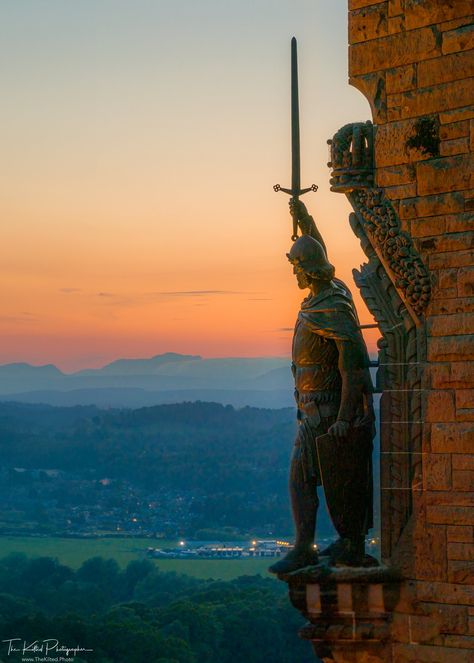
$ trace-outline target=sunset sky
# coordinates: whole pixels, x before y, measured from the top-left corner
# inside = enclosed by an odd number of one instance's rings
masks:
[[[215,356],[289,355],[293,323],[303,294],[297,287],[285,255],[290,245],[291,226],[286,195],[273,193],[272,185],[290,186],[290,38],[296,35],[299,49],[302,162],[302,185],[319,184],[319,192],[304,197],[325,238],[337,275],[352,287],[363,322],[371,320],[353,285],[351,271],[365,259],[348,223],[349,206],[344,196],[329,192],[326,140],[347,122],[370,119],[369,103],[347,83],[347,0],[83,0],[74,3],[61,0],[8,0],[0,5],[2,167],[0,176],[2,300],[0,315],[0,362],[25,361],[35,364],[54,363],[66,371],[102,365],[118,357],[143,357],[169,351]],[[365,334],[372,349],[376,331]]]

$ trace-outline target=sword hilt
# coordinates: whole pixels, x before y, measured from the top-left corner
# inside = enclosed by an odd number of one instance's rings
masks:
[[[317,185],[313,184],[309,187],[302,189],[294,190],[285,188],[280,186],[280,184],[275,184],[273,188],[275,192],[282,192],[287,194],[291,196],[296,200],[302,195],[310,191],[316,192],[318,189]],[[293,233],[291,237],[292,242],[298,239],[297,231],[298,227],[298,221],[296,215],[293,215]]]

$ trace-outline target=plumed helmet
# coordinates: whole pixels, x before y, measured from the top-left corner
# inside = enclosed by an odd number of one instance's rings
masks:
[[[334,277],[335,270],[333,266],[328,262],[325,251],[321,244],[315,239],[309,235],[303,235],[296,240],[287,256],[289,261],[295,266],[300,268],[307,274],[314,278],[322,280],[329,281]]]

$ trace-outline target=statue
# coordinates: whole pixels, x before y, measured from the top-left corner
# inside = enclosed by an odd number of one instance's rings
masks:
[[[296,531],[295,547],[269,569],[272,573],[285,574],[316,563],[320,560],[314,545],[315,526],[318,506],[317,485],[323,485],[330,514],[340,538],[320,555],[334,565],[359,566],[376,561],[365,555],[365,537],[372,524],[372,442],[375,432],[371,382],[368,356],[350,291],[345,284],[334,276],[334,268],[328,261],[326,247],[313,219],[302,202],[294,197],[290,199],[290,210],[302,233],[287,255],[300,288],[310,290],[309,295],[303,300],[294,331],[292,357],[292,370],[295,381],[295,396],[297,407],[298,431],[291,461],[290,478],[290,496]]]
[[[378,562],[365,554],[365,536],[372,525],[372,442],[375,432],[369,359],[350,291],[344,283],[335,277],[334,268],[328,260],[326,247],[313,219],[299,197],[308,192],[317,190],[317,185],[301,189],[300,178],[300,154],[297,46],[295,37],[291,40],[291,115],[292,183],[291,189],[275,185],[274,190],[290,194],[290,210],[293,220],[293,245],[288,256],[300,289],[310,289],[308,297],[302,302],[293,337],[292,361],[299,428],[291,461],[290,476],[290,496],[296,531],[295,546],[285,557],[269,568],[275,574],[286,574],[319,562],[314,542],[316,519],[318,506],[317,485],[323,486],[331,518],[340,538],[321,554],[333,565],[361,566]],[[298,227],[303,234],[298,238]]]

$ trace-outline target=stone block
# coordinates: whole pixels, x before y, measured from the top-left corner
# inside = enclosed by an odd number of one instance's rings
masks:
[[[433,290],[432,294],[433,298],[429,305],[428,310],[429,315],[446,314],[468,312],[474,312],[474,296],[469,299],[461,297],[456,297],[456,288],[452,288],[448,290]]]
[[[469,628],[468,613],[468,608],[465,606],[459,606],[445,605],[438,603],[430,603],[420,602],[417,606],[417,612],[431,619],[434,624],[436,624],[438,634],[444,633],[457,634],[461,635],[467,633]],[[412,633],[412,639],[417,640],[414,633]]]
[[[354,76],[384,69],[405,65],[441,55],[440,47],[434,28],[423,28],[422,29],[405,32],[378,39],[371,40],[370,42],[355,44],[349,49],[349,70],[350,76]]]
[[[469,651],[452,647],[425,645],[414,643],[407,644],[401,643],[397,643],[392,645],[392,654],[394,663],[472,663],[469,655]]]
[[[456,138],[465,137],[469,136],[470,132],[470,120],[462,120],[462,121],[441,125],[439,131],[439,135],[441,140],[451,140]]]
[[[388,9],[387,2],[380,2],[380,3],[364,7],[349,13],[349,31],[351,44],[383,37],[388,34]]]
[[[441,505],[431,505],[427,507],[427,521],[434,524],[459,525],[474,525],[474,509],[468,509],[463,506]]]
[[[391,635],[392,642],[397,642],[406,643],[410,641],[410,625],[409,621],[411,618],[409,615],[396,612],[393,615],[390,633]]]
[[[392,200],[398,200],[406,198],[410,198],[416,195],[416,182],[411,184],[407,184],[396,186],[385,187],[384,191],[388,198]]]
[[[429,317],[427,325],[428,335],[433,336],[449,336],[464,335],[474,333],[474,313],[457,313],[459,314],[447,315],[440,315],[433,317]]]
[[[474,295],[474,267],[462,267],[458,273],[458,293],[460,296],[469,297]]]
[[[474,163],[471,155],[458,155],[458,156],[438,158],[416,164],[418,188],[418,195],[427,195],[471,188],[472,167]]]
[[[387,116],[389,121],[393,121],[446,111],[452,108],[465,106],[471,102],[474,94],[474,83],[472,77],[460,80],[416,90],[387,95]]]
[[[469,139],[470,150],[474,152],[474,120],[472,119],[470,120],[469,133]]]
[[[417,243],[418,249],[422,252],[432,253],[437,252],[463,251],[474,247],[474,231],[464,231],[466,232],[446,233],[433,237],[419,239]]]
[[[471,526],[447,526],[447,538],[448,542],[474,543],[474,528]]]
[[[454,215],[446,215],[446,232],[449,233],[461,232],[471,230],[474,228],[474,216],[472,212],[463,213]]]
[[[464,16],[449,21],[445,21],[441,23],[437,26],[440,32],[444,32],[448,31],[453,30],[460,27],[472,24],[474,21],[474,15],[472,14]]]
[[[402,164],[412,161],[417,161],[430,158],[430,154],[424,154],[419,150],[406,147],[406,141],[413,135],[415,120],[405,120],[400,122],[392,122],[378,127],[375,136],[375,150],[377,157],[377,163],[378,169],[385,166],[390,166]],[[413,181],[414,177],[410,180]]]
[[[470,250],[464,251],[456,251],[436,253],[429,256],[429,265],[431,270],[441,269],[445,267],[460,267],[471,266],[473,263],[474,251]]]
[[[399,33],[404,31],[404,27],[405,23],[403,14],[399,16],[388,18],[388,34],[390,35]]]
[[[465,561],[470,561],[474,560],[474,543],[450,542],[447,547],[448,553],[448,560]]]
[[[474,584],[474,562],[471,560],[450,560],[448,563],[448,578],[450,582],[464,584]]]
[[[440,490],[449,490],[451,487],[451,458],[450,454],[429,454],[424,458],[423,467],[423,483],[425,491],[426,489],[435,491]]]
[[[470,150],[470,142],[468,136],[463,138],[459,138],[446,141],[441,141],[440,146],[440,156],[449,156],[468,153]]]
[[[432,425],[431,448],[434,453],[455,453],[465,454],[472,453],[474,441],[474,425],[470,422],[462,422],[460,423],[436,423]]]
[[[415,642],[418,644],[443,644],[440,634],[439,624],[436,619],[431,616],[412,615],[409,619],[409,632],[411,636],[411,642]]]
[[[446,232],[446,215],[441,215],[443,216],[430,217],[415,219],[412,220],[411,225],[411,233],[412,237],[427,237],[441,235]],[[446,287],[440,285],[440,288]]]
[[[474,472],[469,470],[454,470],[452,475],[453,487],[455,490],[462,491],[474,491]]]
[[[400,202],[400,218],[404,219],[420,217],[424,217],[461,212],[464,210],[464,196],[460,191],[453,193],[448,193],[429,196],[422,196],[404,200]]]
[[[442,39],[442,53],[447,54],[474,48],[474,24],[459,27],[453,30],[443,32]],[[472,11],[472,4],[471,6],[471,13]]]
[[[472,50],[448,55],[422,62],[417,65],[417,81],[418,87],[422,88],[460,79],[467,78],[474,75],[474,53]]]
[[[474,389],[459,389],[455,391],[456,407],[457,409],[466,408],[470,408],[474,407]],[[474,470],[474,464],[473,467]]]
[[[426,399],[425,421],[430,422],[452,422],[456,420],[455,411],[454,391],[437,390],[428,392]]]
[[[372,5],[379,4],[380,4],[380,0],[349,0],[349,10],[355,10]]]
[[[425,490],[425,501],[427,506],[457,506],[470,508],[474,508],[474,492],[458,491],[450,490],[452,491],[437,491]]]
[[[472,663],[473,659],[472,654],[474,650],[474,637],[467,635],[446,635],[444,640],[444,644],[448,647],[454,647],[468,650],[468,656],[471,662]]]
[[[469,408],[471,409],[459,409],[457,412],[457,417],[459,421],[469,422],[473,422],[474,420],[474,408]]]
[[[388,15],[391,17],[402,15],[404,14],[404,6],[405,0],[388,0]]]
[[[471,0],[455,0],[455,2],[448,2],[445,0],[405,0],[404,10],[406,29],[410,30],[421,27],[455,19],[472,14],[473,8]]]
[[[413,165],[407,164],[405,165],[394,165],[383,168],[377,168],[376,174],[377,182],[377,186],[381,187],[398,185],[410,183],[415,181],[415,170]]]
[[[420,581],[417,585],[417,598],[421,601],[436,602],[447,604],[474,606],[474,587],[467,586],[441,582],[430,582]]]
[[[471,453],[465,454],[452,454],[452,463],[453,469],[458,470],[469,470],[474,471],[474,454],[471,449]]]
[[[441,270],[440,269],[438,274],[439,284],[439,288],[442,289],[457,287],[457,271],[454,267],[449,269]]]
[[[428,360],[434,362],[439,361],[443,362],[448,361],[474,360],[474,336],[470,335],[455,335],[447,337],[433,337],[429,339],[428,346]],[[471,369],[472,372],[472,364]]]
[[[463,361],[455,362],[435,364],[428,365],[427,369],[432,388],[437,389],[450,389],[448,388],[461,389],[470,388],[474,386],[474,377],[471,363]]]
[[[386,90],[387,94],[392,94],[407,91],[415,88],[417,84],[416,73],[416,68],[414,64],[411,64],[386,70]]]
[[[450,111],[443,112],[439,113],[439,119],[441,124],[450,123],[466,120],[474,118],[474,106],[470,105],[462,108],[457,108]]]

